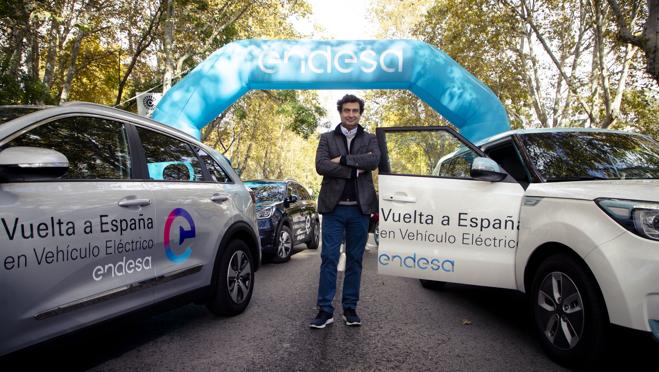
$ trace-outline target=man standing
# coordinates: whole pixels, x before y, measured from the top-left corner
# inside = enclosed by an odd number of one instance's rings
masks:
[[[334,321],[332,301],[336,292],[337,265],[339,260],[341,244],[345,236],[346,248],[346,265],[342,297],[343,318],[347,326],[361,326],[361,321],[356,312],[359,295],[363,255],[367,239],[370,214],[377,211],[377,200],[371,172],[377,168],[380,157],[380,153],[375,136],[366,132],[359,122],[364,109],[364,101],[353,95],[346,95],[336,103],[342,121],[334,130],[321,135],[316,155],[316,170],[323,178],[318,200],[318,212],[322,214],[322,244],[320,276],[317,301],[319,312],[309,325],[313,328],[323,328]]]

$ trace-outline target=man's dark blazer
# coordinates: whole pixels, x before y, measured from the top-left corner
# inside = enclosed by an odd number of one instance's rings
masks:
[[[349,154],[345,137],[342,133],[339,123],[334,130],[321,135],[316,154],[316,171],[323,176],[318,202],[318,213],[325,213],[332,212],[341,198],[346,182],[356,182],[357,200],[363,214],[369,214],[377,211],[378,203],[371,172],[377,168],[380,158],[380,152],[375,135],[365,132],[363,127],[359,124],[356,136],[352,140]],[[343,165],[332,162],[331,159],[341,156]],[[357,169],[362,170],[356,178]]]

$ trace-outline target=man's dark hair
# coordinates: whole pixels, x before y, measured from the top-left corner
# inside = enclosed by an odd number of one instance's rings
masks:
[[[359,105],[360,110],[360,114],[363,114],[364,108],[364,101],[356,96],[351,94],[348,94],[344,96],[344,97],[337,101],[337,110],[341,113],[343,104],[357,102]]]

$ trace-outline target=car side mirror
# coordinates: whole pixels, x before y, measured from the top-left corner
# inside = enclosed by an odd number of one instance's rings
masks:
[[[17,146],[0,151],[0,179],[12,181],[23,181],[39,179],[47,179],[58,178],[65,174],[69,167],[69,162],[65,155],[55,150],[35,147]]]
[[[295,195],[290,195],[290,196],[284,199],[284,207],[287,208],[292,204],[298,201],[298,197]]]
[[[507,177],[507,173],[505,173],[497,163],[491,159],[484,157],[478,157],[473,160],[471,167],[470,172],[471,177],[476,179],[493,182],[499,182]]]

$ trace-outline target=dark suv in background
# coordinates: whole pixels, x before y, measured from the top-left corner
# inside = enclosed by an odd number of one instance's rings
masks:
[[[260,238],[264,257],[278,263],[289,261],[293,247],[297,244],[304,243],[311,249],[315,249],[319,246],[320,229],[319,218],[315,201],[307,190],[297,182],[292,180],[252,180],[245,181],[245,185],[256,193],[256,211]]]

